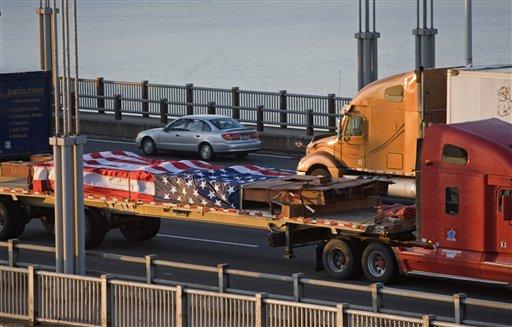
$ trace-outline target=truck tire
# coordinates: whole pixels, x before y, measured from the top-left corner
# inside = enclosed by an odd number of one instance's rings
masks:
[[[315,176],[319,176],[327,178],[332,176],[331,175],[329,171],[323,168],[317,168],[313,170],[307,175]]]
[[[331,276],[340,279],[350,279],[361,275],[361,268],[360,264],[361,260],[361,252],[360,247],[356,243],[349,240],[344,240],[335,238],[330,240],[324,247],[322,255],[322,261],[325,271]]]
[[[25,226],[25,221],[20,218],[18,209],[16,208],[16,204],[11,201],[7,199],[0,199],[0,240],[5,240],[19,237],[24,230]]]
[[[95,210],[89,208],[85,208],[85,245],[85,249],[93,249],[99,246],[103,241],[105,237],[108,227],[105,217],[99,212]]]
[[[367,280],[373,283],[387,283],[392,281],[398,277],[398,265],[394,253],[390,247],[379,243],[370,243],[365,249],[363,253],[362,264],[363,272]]]
[[[127,239],[131,241],[142,241],[151,239],[158,234],[161,224],[160,218],[148,218],[146,217],[142,218],[136,217],[132,217],[131,221],[128,222],[122,225],[120,229],[123,236]]]

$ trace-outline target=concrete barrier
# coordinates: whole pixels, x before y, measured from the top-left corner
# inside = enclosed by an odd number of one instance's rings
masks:
[[[105,115],[81,113],[81,132],[91,138],[118,141],[133,141],[139,131],[162,126],[158,119],[130,116],[123,116],[121,120],[115,120],[114,115],[105,114]],[[305,130],[293,129],[283,129],[279,128],[265,127],[264,132],[259,132],[262,143],[262,152],[299,156],[305,155],[305,146],[311,141],[312,137],[306,135]],[[297,142],[301,142],[304,146],[299,149],[296,145]]]

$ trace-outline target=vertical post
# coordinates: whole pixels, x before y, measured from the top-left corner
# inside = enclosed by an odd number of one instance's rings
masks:
[[[256,107],[257,113],[257,131],[264,131],[264,122],[263,124],[264,114],[263,110],[264,106],[262,105],[260,105]]]
[[[216,111],[215,102],[208,102],[207,107],[207,113],[211,115],[215,115],[216,113]]]
[[[71,274],[75,273],[75,220],[75,192],[74,175],[73,154],[72,148],[75,140],[69,136],[58,139],[61,143],[62,161],[62,218],[63,248],[63,263],[64,273]]]
[[[457,324],[462,324],[467,317],[466,305],[464,301],[466,298],[466,294],[462,293],[458,293],[453,295],[454,309],[454,317],[455,321],[453,321]]]
[[[267,297],[267,293],[256,293],[255,296],[256,299],[255,304],[255,327],[263,327],[267,326],[266,307],[266,305],[264,301]]]
[[[287,111],[286,113],[287,107],[287,91],[285,90],[280,90],[279,93],[279,109],[283,111],[280,112],[280,123],[281,123],[280,127],[283,128],[287,128]]]
[[[104,81],[103,77],[97,77],[96,80],[96,95],[98,96],[97,101],[97,103],[98,113],[103,114],[106,112],[103,110],[105,107],[105,99],[99,97],[103,97],[105,93],[104,90]]]
[[[160,110],[160,122],[163,124],[167,124],[168,122],[168,111],[169,113],[167,100],[166,98],[162,98],[161,100],[160,98],[160,106],[159,104]]]
[[[142,103],[142,107],[143,117],[149,117],[149,102],[143,100],[149,100],[148,83],[148,81],[147,80],[143,80],[142,82],[141,80],[141,98],[143,101]]]
[[[472,0],[465,0],[465,58],[466,66],[472,66]]]
[[[375,283],[371,284],[372,305],[372,311],[377,313],[378,311],[379,313],[383,306],[383,295],[381,291],[382,287],[383,289],[383,284],[381,283]]]
[[[308,109],[306,112],[307,116],[307,120],[306,135],[311,136],[314,134],[314,125],[313,127],[314,120],[313,111],[312,109]]]
[[[17,246],[19,242],[19,240],[17,239],[9,239],[8,242],[8,258],[9,266],[12,267],[16,267],[17,263],[19,259],[19,250]]]
[[[152,284],[155,278],[156,274],[156,267],[154,264],[154,260],[158,257],[154,254],[150,254],[152,255],[146,255],[145,258],[146,278],[146,283],[151,284]]]
[[[101,299],[100,297],[101,305],[101,309],[100,314],[101,320],[101,327],[106,327],[110,325],[109,317],[110,307],[109,309],[110,304],[109,297],[109,281],[112,277],[111,275],[107,274],[103,274],[102,276],[101,274],[100,284],[101,282],[100,289]]]
[[[74,91],[72,92],[71,93],[71,116],[74,117],[76,116],[77,109],[76,104],[76,92]]]
[[[436,318],[436,316],[434,315],[423,315],[422,318],[422,327],[430,327]]]
[[[115,94],[114,97],[114,110],[115,118],[116,120],[120,120],[122,119],[121,104],[121,95],[119,94]]]
[[[40,6],[36,12],[39,16],[39,26],[40,48],[40,64],[41,70],[45,71],[49,71],[52,69],[51,50],[51,22],[50,18],[52,13],[52,9],[48,7],[48,3],[46,0],[43,8],[41,1]]]
[[[32,266],[28,266],[28,297],[27,301],[28,307],[28,318],[31,323],[35,323],[36,319],[37,301],[38,303],[37,296],[37,289],[38,291],[37,282],[37,277],[36,273],[37,267]]]
[[[187,108],[187,115],[192,115],[194,111],[194,106],[191,104],[194,102],[193,89],[193,84],[189,83],[191,84],[186,84],[186,102],[188,103]]]
[[[333,115],[337,114],[336,113],[335,94],[328,94],[327,97],[327,110],[328,114]],[[336,117],[332,116],[328,116],[328,123],[329,131],[335,131],[336,129]]]
[[[176,315],[175,319],[176,323],[176,327],[184,327],[188,326],[188,301],[187,294],[184,287],[183,287],[179,285],[177,286],[176,297]]]
[[[302,273],[294,273],[293,275],[292,273],[293,281],[293,287],[294,301],[299,302],[301,302],[301,300],[304,296],[305,287],[301,280],[304,276],[304,274]]]
[[[232,106],[235,107],[240,107],[240,96],[239,87],[232,87],[231,91],[232,101]],[[233,108],[232,111],[232,118],[238,120],[240,119],[240,109],[238,108]]]
[[[337,304],[336,307],[337,310],[336,315],[336,327],[345,327],[349,325],[349,322],[348,315],[344,312],[349,309],[349,304],[345,303],[341,303],[343,304]]]
[[[226,290],[226,289],[230,287],[230,282],[229,275],[226,270],[229,269],[229,265],[224,263],[222,264],[217,265],[218,275],[218,284],[219,292],[223,294]]]
[[[83,194],[83,149],[87,139],[85,135],[77,135],[75,138],[75,143],[73,146],[73,153],[75,185],[75,189],[76,195],[74,199],[75,209],[74,207],[75,227],[75,254],[76,274],[85,275],[86,271],[85,246],[85,216]]]

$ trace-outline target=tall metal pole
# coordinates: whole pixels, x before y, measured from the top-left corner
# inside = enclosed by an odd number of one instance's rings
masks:
[[[471,61],[473,60],[472,55],[472,1],[470,0],[465,0],[465,58],[466,66],[472,66],[473,62]]]
[[[434,13],[433,0],[430,3],[430,27],[428,27],[428,0],[423,0],[423,5],[420,7],[420,1],[418,0],[416,2],[417,9],[416,12],[417,17],[416,22],[416,28],[411,32],[415,37],[415,68],[418,69],[421,67],[426,68],[431,68],[435,67],[435,35],[439,32],[433,26],[433,19]],[[420,9],[422,9],[422,23],[420,26]]]
[[[375,0],[372,1],[373,7],[373,31],[370,30],[370,0],[364,0],[364,15],[362,14],[362,1],[359,0],[359,31],[355,33],[355,37],[357,40],[358,64],[358,88],[361,89],[366,85],[377,79],[377,67],[378,69],[377,60],[378,56],[377,45],[377,40],[381,35],[375,31],[376,20],[375,7]],[[364,18],[364,30],[362,30],[363,23],[362,25],[363,16]]]

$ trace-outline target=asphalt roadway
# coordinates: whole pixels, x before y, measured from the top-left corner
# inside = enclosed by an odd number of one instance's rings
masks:
[[[283,248],[270,248],[266,242],[267,231],[210,224],[181,222],[168,220],[163,222],[160,232],[153,240],[135,243],[126,240],[117,229],[108,233],[104,243],[95,251],[136,256],[155,254],[160,259],[214,266],[221,263],[227,263],[231,268],[286,275],[301,272],[311,278],[333,280],[323,271],[315,272],[315,262],[314,249],[310,247],[295,249],[296,258],[291,260],[283,258]],[[503,287],[449,280],[442,280],[430,278],[406,277],[391,286],[397,288],[451,295],[455,293],[465,293],[469,297],[506,302],[511,302],[512,293]],[[452,305],[388,296],[384,296],[384,308],[445,316],[452,316],[453,310]],[[371,306],[370,294],[307,286],[306,297],[360,305]],[[299,158],[261,154],[251,154],[247,159],[219,158],[214,162],[226,165],[239,164],[245,162],[262,166],[294,170]],[[288,295],[292,295],[292,284],[288,283],[249,278],[232,278],[230,287],[241,289]],[[143,276],[144,266],[88,257],[87,270]],[[212,285],[217,283],[216,275],[187,270],[171,269],[158,269],[158,278]],[[512,311],[468,307],[468,319],[485,321],[512,325]],[[52,235],[42,228],[40,222],[35,220],[30,222],[19,240],[24,243],[53,245]],[[133,144],[106,141],[88,140],[86,151],[126,150],[141,153]],[[52,256],[21,251],[20,260],[24,262],[34,262],[52,264]],[[171,159],[191,159],[190,155],[178,155],[164,154],[160,157]],[[362,278],[347,282],[360,285],[368,285],[368,282]],[[4,260],[7,252],[3,250],[0,256]]]

